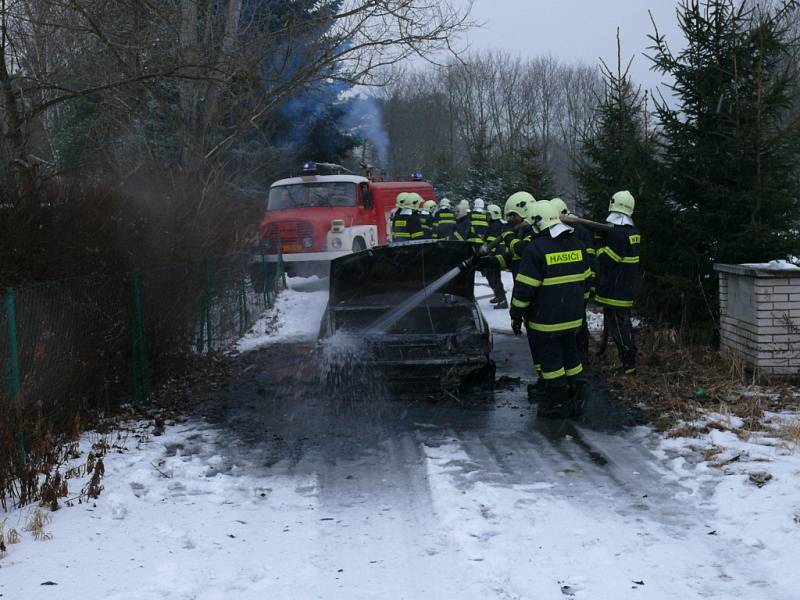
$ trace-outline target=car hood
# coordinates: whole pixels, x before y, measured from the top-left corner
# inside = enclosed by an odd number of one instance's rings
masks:
[[[394,295],[400,298],[418,292],[465,260],[474,256],[472,245],[464,242],[446,241],[427,241],[391,246],[380,246],[336,259],[330,265],[330,293],[329,306],[333,307],[344,304],[369,306],[374,298]],[[441,290],[441,294],[450,294],[474,300],[474,270],[460,273]]]

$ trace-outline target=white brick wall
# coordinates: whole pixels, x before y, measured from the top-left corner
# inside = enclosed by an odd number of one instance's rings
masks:
[[[720,332],[722,348],[739,354],[750,364],[768,373],[785,374],[800,374],[800,271],[773,270],[736,265],[717,264],[714,268],[719,273],[720,293]]]

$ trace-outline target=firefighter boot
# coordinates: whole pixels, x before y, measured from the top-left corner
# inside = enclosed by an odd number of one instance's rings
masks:
[[[496,303],[495,304],[493,308],[496,310],[499,309],[507,309],[510,307],[509,306],[506,299],[502,298]]]
[[[566,418],[569,412],[570,405],[569,390],[566,384],[562,382],[557,382],[559,383],[546,385],[544,395],[540,401],[537,412],[537,417],[548,418]]]
[[[529,384],[527,387],[528,401],[532,404],[539,402],[543,398],[545,391],[545,383],[543,379],[539,378],[535,384]]]
[[[584,389],[585,381],[577,378],[569,382],[569,416],[574,419],[579,419],[584,415],[586,404],[586,399],[584,393]]]

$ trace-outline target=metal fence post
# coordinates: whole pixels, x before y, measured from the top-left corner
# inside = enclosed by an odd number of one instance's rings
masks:
[[[149,400],[149,385],[147,369],[141,291],[141,273],[136,269],[133,274],[134,308],[134,317],[132,330],[133,350],[133,368],[132,372],[133,380],[133,396],[134,402],[145,402]]]
[[[277,245],[278,271],[278,275],[281,279],[284,288],[288,288],[282,250],[282,245],[280,235],[278,235],[277,241]],[[275,282],[273,282],[273,290],[274,292],[276,287],[277,287]]]
[[[8,368],[8,394],[15,402],[19,413],[19,409],[21,409],[21,400],[20,396],[21,388],[21,379],[17,339],[16,318],[16,301],[14,289],[10,287],[6,291],[6,310],[8,334],[8,353],[9,357]],[[17,435],[17,439],[20,456],[23,465],[27,463],[27,455],[25,450],[24,435],[23,429],[19,425]]]
[[[203,259],[203,292],[201,302],[200,350],[203,353],[203,336],[205,327],[206,347],[210,353],[212,350],[212,331],[210,314],[211,306],[211,276],[209,262],[209,258]]]
[[[263,276],[261,279],[261,288],[260,292],[263,297],[263,308],[271,308],[272,302],[268,288],[268,280],[269,270],[263,246],[260,249],[260,257],[261,259],[260,266]]]
[[[239,334],[240,336],[245,334],[247,330],[247,322],[248,320],[246,298],[246,281],[245,254],[240,252],[239,259]]]

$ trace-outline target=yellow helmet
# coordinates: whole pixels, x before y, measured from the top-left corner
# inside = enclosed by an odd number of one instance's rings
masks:
[[[400,192],[396,198],[396,208],[403,209],[407,208],[407,198],[409,194],[408,192]]]
[[[569,215],[570,213],[569,209],[565,202],[560,198],[556,197],[549,201],[553,204],[553,205],[558,213],[564,215]]]
[[[502,210],[499,205],[494,204],[490,204],[487,206],[487,210],[492,220],[502,220]]]
[[[537,201],[533,206],[531,212],[530,220],[536,232],[542,232],[553,226],[561,223],[560,216],[552,202],[545,200]]]
[[[424,202],[423,206],[423,210],[427,211],[430,213],[436,212],[437,206],[436,202],[432,200],[429,200]]]
[[[470,203],[466,200],[462,200],[456,205],[457,216],[462,217],[470,211]]]
[[[534,197],[530,193],[524,192],[517,192],[510,196],[506,202],[504,212],[505,216],[507,217],[511,214],[516,214],[523,219],[527,219],[529,217],[530,209],[536,201]]]
[[[451,203],[451,201],[447,198],[443,198],[440,202],[439,207],[443,209],[446,208],[452,208]]]
[[[619,191],[612,196],[609,206],[609,212],[616,212],[624,214],[630,217],[633,215],[635,207],[635,200],[633,196],[629,191],[625,190],[626,191]]]

